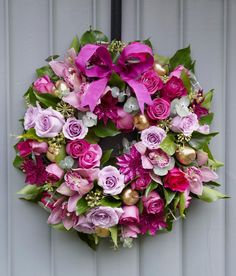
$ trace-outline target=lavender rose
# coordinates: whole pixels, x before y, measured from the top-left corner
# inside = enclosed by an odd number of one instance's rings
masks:
[[[77,223],[74,227],[74,229],[75,229],[80,232],[87,233],[85,234],[90,234],[95,233],[95,227],[92,223],[88,221],[87,217],[82,215],[81,217],[80,215]]]
[[[102,187],[104,191],[105,194],[109,194],[114,195],[120,194],[124,187],[125,187],[124,180],[124,175],[120,174],[119,170],[116,168],[112,166],[106,166],[99,172],[98,177],[98,185]]]
[[[43,109],[39,109],[38,114],[35,120],[35,126],[36,134],[40,137],[47,137],[49,138],[57,136],[59,132],[61,132],[64,122],[65,124],[64,117],[59,112],[54,110],[50,107],[44,110]]]
[[[84,125],[82,120],[79,120],[75,118],[68,118],[66,122],[63,127],[63,133],[66,138],[70,140],[83,139],[86,135],[88,131],[88,128],[85,126]]]
[[[122,215],[123,211],[121,208],[113,208],[104,206],[100,206],[90,210],[87,215],[88,222],[93,224],[95,226],[104,228],[108,228],[118,224],[120,216]]]
[[[163,83],[161,79],[156,73],[154,70],[150,70],[146,72],[142,75],[142,76],[140,80],[147,88],[150,94],[154,94],[157,91],[163,88]]]
[[[185,135],[188,136],[192,134],[192,132],[198,130],[199,126],[197,115],[193,113],[190,113],[192,114],[182,117],[178,116],[174,117],[171,123],[171,130],[175,132],[181,132]]]
[[[35,121],[37,117],[39,109],[36,107],[34,107],[30,105],[27,110],[24,117],[24,129],[27,130],[31,128],[34,128],[35,126]]]
[[[157,98],[153,100],[153,104],[147,108],[147,115],[148,115],[150,119],[155,120],[162,120],[167,118],[170,114],[170,106],[169,102],[164,99],[160,98]]]
[[[53,83],[47,75],[44,76],[38,79],[34,82],[34,86],[35,90],[36,90],[41,93],[52,93],[54,88],[54,84]]]
[[[156,214],[162,212],[164,208],[164,200],[160,197],[158,193],[154,191],[151,191],[148,196],[144,196],[142,199],[144,207],[148,214]]]
[[[141,140],[146,147],[150,149],[155,149],[159,148],[159,147],[161,143],[164,139],[166,137],[166,133],[165,132],[162,128],[154,126],[152,126],[142,131],[141,136]]]

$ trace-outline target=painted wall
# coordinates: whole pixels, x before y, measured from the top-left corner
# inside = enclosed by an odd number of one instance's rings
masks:
[[[225,168],[221,170],[220,177],[224,184],[222,190],[231,195],[232,199],[215,203],[210,205],[200,202],[194,202],[185,222],[177,222],[172,233],[160,235],[154,238],[144,237],[131,250],[109,251],[109,244],[104,243],[97,253],[93,252],[74,235],[52,230],[46,224],[47,214],[39,208],[17,199],[16,192],[23,184],[23,176],[12,168],[13,151],[11,147],[15,142],[13,135],[19,134],[21,130],[18,118],[22,117],[24,111],[22,96],[33,79],[33,69],[43,65],[43,60],[52,53],[63,54],[75,34],[80,34],[91,25],[109,34],[110,14],[110,0],[0,0],[0,128],[0,188],[0,276],[60,276],[64,275],[109,276],[125,275],[134,276],[151,276],[155,275],[176,276],[236,276],[236,206],[235,159],[236,153],[234,140],[236,136],[234,112],[236,108],[235,73],[236,57],[235,53],[236,35],[236,0],[123,0],[123,39],[128,40],[151,37],[156,50],[161,54],[172,55],[178,48],[191,44],[193,55],[197,60],[197,74],[202,85],[206,90],[214,87],[216,90],[213,108],[216,114],[213,128],[221,133],[214,141],[212,146],[217,158],[225,162]]]

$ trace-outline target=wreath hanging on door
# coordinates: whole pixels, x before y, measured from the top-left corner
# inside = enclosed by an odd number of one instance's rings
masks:
[[[193,199],[198,199],[210,202],[227,197],[215,189],[217,176],[215,170],[223,164],[215,160],[208,146],[210,140],[218,133],[211,133],[208,128],[214,118],[210,109],[213,91],[204,93],[194,74],[194,63],[190,54],[190,47],[179,50],[170,58],[154,54],[150,40],[126,43],[116,40],[109,42],[104,34],[96,30],[89,30],[83,34],[80,40],[75,36],[63,60],[58,61],[58,56],[50,56],[47,60],[49,64],[36,70],[37,78],[24,95],[27,108],[23,121],[24,131],[15,147],[17,154],[13,164],[26,175],[25,186],[18,192],[23,199],[37,203],[50,213],[48,222],[53,228],[57,229],[77,232],[80,238],[88,243],[90,247],[96,248],[101,238],[110,237],[116,249],[120,244],[131,248],[133,239],[145,234],[154,235],[164,231],[171,231],[173,222],[184,216]]]

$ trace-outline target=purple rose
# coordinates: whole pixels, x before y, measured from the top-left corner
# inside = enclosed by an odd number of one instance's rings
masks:
[[[66,146],[66,152],[72,157],[76,159],[80,156],[84,155],[89,148],[90,144],[85,140],[81,139],[83,140],[76,139],[78,140],[73,140],[69,142]]]
[[[122,215],[123,211],[121,208],[113,208],[106,206],[98,206],[100,207],[96,207],[90,210],[87,215],[88,222],[92,223],[95,226],[105,228],[109,228],[113,226],[118,224],[120,216]]]
[[[166,83],[163,89],[162,88],[161,96],[166,99],[170,101],[171,101],[176,98],[179,98],[183,96],[187,95],[187,91],[182,80],[180,78],[173,76],[166,82]]]
[[[142,200],[145,209],[148,214],[156,214],[162,212],[164,209],[164,200],[160,197],[158,193],[154,191],[151,191],[148,196],[143,196]]]
[[[171,130],[175,132],[181,132],[185,135],[188,136],[192,134],[192,132],[198,130],[199,126],[197,115],[193,113],[190,113],[192,114],[182,117],[178,116],[174,117],[171,123]]]
[[[36,107],[34,107],[30,105],[27,110],[24,117],[24,129],[27,130],[31,128],[34,128],[35,126],[35,121],[37,117],[39,109]]]
[[[166,137],[166,133],[165,132],[162,128],[154,126],[152,126],[142,131],[141,136],[141,140],[146,147],[150,149],[155,149],[159,148],[159,147],[161,143],[164,139]]]
[[[82,232],[87,234],[91,234],[95,233],[95,226],[90,222],[88,220],[86,216],[82,215],[83,216],[79,216],[78,222],[74,227],[78,232]]]
[[[163,88],[163,83],[161,79],[156,73],[154,70],[150,70],[148,71],[147,71],[142,75],[140,80],[147,88],[150,94],[154,94],[157,91]]]
[[[85,126],[84,125],[82,120],[79,120],[75,118],[68,118],[66,122],[63,127],[63,133],[66,138],[70,140],[83,139],[86,135],[88,131],[88,128]]]
[[[79,167],[82,168],[88,169],[100,166],[100,160],[102,156],[102,150],[100,146],[96,144],[91,144],[88,150],[83,155],[79,157]]]
[[[119,170],[116,168],[112,166],[106,166],[99,172],[98,177],[98,185],[102,187],[104,191],[105,194],[109,194],[114,195],[120,194],[124,187],[125,187],[124,180],[124,175],[120,174]]]
[[[54,110],[50,107],[44,110],[42,109],[39,109],[37,117],[35,121],[35,126],[36,134],[40,137],[49,137],[49,138],[57,136],[59,132],[61,132],[64,122],[65,124],[64,117],[59,112]]]
[[[47,75],[44,76],[38,79],[34,82],[34,89],[41,93],[52,93],[54,88],[54,84],[53,83]]]
[[[170,114],[170,106],[169,102],[164,99],[160,98],[157,98],[153,100],[153,104],[147,108],[147,115],[148,115],[150,119],[155,120],[162,120],[167,118]]]

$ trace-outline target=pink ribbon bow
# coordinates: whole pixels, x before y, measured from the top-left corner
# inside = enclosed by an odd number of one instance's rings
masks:
[[[80,71],[86,76],[90,78],[96,78],[91,83],[81,102],[82,107],[83,106],[89,105],[91,111],[93,111],[98,101],[101,97],[104,91],[113,69],[119,74],[123,81],[125,81],[133,90],[136,95],[138,103],[143,114],[144,111],[144,103],[151,105],[152,101],[151,97],[145,85],[140,82],[139,79],[142,74],[153,66],[154,59],[151,48],[139,42],[135,42],[125,47],[121,53],[117,65],[113,65],[111,56],[108,50],[103,46],[88,44],[83,47],[77,57],[75,62]]]

